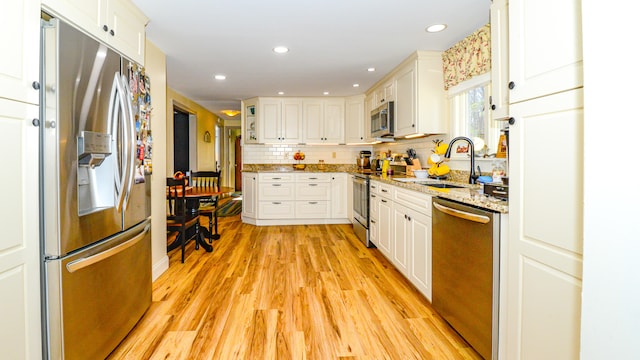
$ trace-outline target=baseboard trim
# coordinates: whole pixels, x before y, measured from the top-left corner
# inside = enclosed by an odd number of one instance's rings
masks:
[[[167,270],[168,270],[169,266],[169,258],[166,254],[165,256],[161,258],[158,262],[153,265],[152,270],[152,281],[154,281]]]

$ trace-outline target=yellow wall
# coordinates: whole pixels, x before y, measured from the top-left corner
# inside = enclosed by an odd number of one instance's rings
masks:
[[[197,152],[196,156],[197,162],[196,167],[192,169],[193,171],[215,170],[215,159],[214,155],[215,145],[215,123],[223,121],[215,115],[198,104],[172,89],[168,87],[167,110],[167,114],[172,114],[167,119],[167,126],[166,130],[167,136],[167,150],[166,154],[167,158],[167,170],[166,174],[169,176],[174,173],[173,168],[173,134],[173,109],[174,105],[185,111],[196,116],[197,122],[197,129],[196,144]],[[204,141],[204,135],[207,130],[211,135],[211,142],[208,143]]]
[[[152,230],[152,263],[154,280],[168,268],[168,259],[166,249],[166,198],[165,194],[166,182],[166,142],[167,136],[166,132],[167,114],[166,110],[167,96],[166,67],[166,56],[153,43],[146,41],[145,70],[150,79],[150,83],[153,109],[151,114],[152,154],[152,160],[153,170],[151,178],[151,204]]]

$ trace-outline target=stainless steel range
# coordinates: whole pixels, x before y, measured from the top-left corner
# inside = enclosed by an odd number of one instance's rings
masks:
[[[364,173],[355,173],[353,180],[353,225],[354,231],[360,240],[368,247],[375,247],[375,245],[370,242],[369,235],[369,175]]]

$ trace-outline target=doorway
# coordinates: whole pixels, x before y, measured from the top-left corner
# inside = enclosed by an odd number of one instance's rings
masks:
[[[241,175],[242,165],[242,150],[240,144],[241,128],[238,126],[227,126],[225,129],[225,150],[226,148],[225,161],[228,169],[226,178],[229,185],[234,187],[236,191],[242,191],[242,179]]]
[[[196,129],[197,120],[195,115],[176,106],[174,106],[173,139],[173,173],[180,171],[184,173],[197,166]]]
[[[184,173],[190,169],[189,154],[189,114],[179,109],[174,107],[174,134],[173,138],[174,146],[174,165],[173,163],[174,173],[180,171]]]

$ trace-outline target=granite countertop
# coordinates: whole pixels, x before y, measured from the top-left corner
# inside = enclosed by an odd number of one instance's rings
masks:
[[[502,213],[508,213],[508,201],[506,201],[484,195],[482,185],[464,183],[449,181],[441,181],[430,179],[423,180],[438,183],[446,183],[461,186],[461,188],[439,188],[429,187],[412,181],[410,182],[401,181],[406,176],[385,176],[371,175],[370,179],[407,189],[424,193],[435,197],[436,196],[483,208]]]
[[[439,183],[445,183],[463,186],[460,188],[445,188],[443,189],[430,187],[414,182],[406,182],[401,180],[408,178],[404,175],[396,176],[378,175],[370,174],[370,179],[386,183],[403,188],[424,193],[436,197],[440,197],[502,213],[508,213],[508,201],[506,201],[484,195],[482,185],[469,184],[464,182],[468,177],[468,172],[460,172],[452,171],[450,178],[455,181],[443,180],[424,179],[424,181],[429,181]],[[352,174],[357,173],[357,169],[356,165],[346,164],[326,164],[322,167],[317,164],[306,164],[305,170],[297,170],[293,168],[292,164],[243,164],[243,172],[255,172],[259,173],[276,172],[293,172],[297,173],[310,172],[344,172]]]

